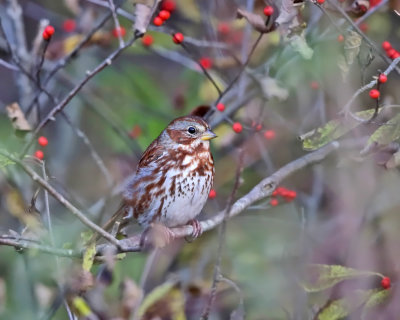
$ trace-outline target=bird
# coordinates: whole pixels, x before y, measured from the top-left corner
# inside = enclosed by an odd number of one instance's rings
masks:
[[[198,237],[202,232],[200,223],[195,219],[204,207],[213,184],[215,172],[214,161],[210,149],[210,140],[215,138],[216,134],[211,130],[209,125],[203,118],[193,115],[189,115],[174,119],[147,148],[139,161],[135,174],[129,179],[122,193],[122,202],[120,208],[114,216],[119,213],[123,213],[123,224],[125,225],[133,220],[147,231],[154,223],[168,228],[191,224],[193,228],[192,237]],[[117,220],[112,218],[108,224],[112,224]]]

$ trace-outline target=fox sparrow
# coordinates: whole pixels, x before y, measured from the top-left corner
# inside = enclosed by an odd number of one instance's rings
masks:
[[[172,121],[150,145],[141,157],[135,174],[127,184],[123,193],[123,203],[121,208],[126,222],[134,218],[142,227],[147,228],[153,223],[158,223],[168,228],[183,225],[190,223],[193,227],[193,236],[198,236],[201,232],[200,224],[194,219],[201,211],[206,202],[213,183],[214,171],[213,157],[210,151],[209,140],[217,137],[210,129],[209,125],[201,117],[191,115],[178,118]]]

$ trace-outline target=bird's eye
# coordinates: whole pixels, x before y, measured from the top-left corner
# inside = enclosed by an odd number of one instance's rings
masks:
[[[186,130],[191,134],[195,134],[196,133],[196,129],[195,128],[191,126],[192,127],[190,127]]]

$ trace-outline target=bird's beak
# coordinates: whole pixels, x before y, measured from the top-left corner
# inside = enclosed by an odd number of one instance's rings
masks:
[[[206,140],[210,140],[217,137],[217,135],[209,129],[203,133],[201,137],[201,140],[208,141]]]

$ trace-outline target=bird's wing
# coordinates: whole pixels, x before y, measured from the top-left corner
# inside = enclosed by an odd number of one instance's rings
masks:
[[[149,146],[143,154],[138,164],[138,170],[141,168],[148,167],[151,163],[156,161],[162,157],[165,151],[165,148],[159,143],[159,139],[155,139]]]

